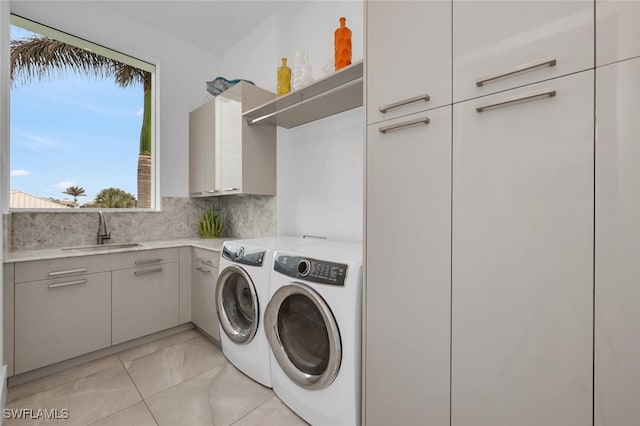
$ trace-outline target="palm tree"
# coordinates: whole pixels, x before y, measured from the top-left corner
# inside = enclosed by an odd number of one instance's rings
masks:
[[[143,119],[140,136],[137,185],[138,183],[138,207],[151,207],[151,73],[89,51],[45,36],[38,36],[23,40],[11,40],[11,81],[14,86],[17,77],[21,77],[21,82],[26,83],[35,79],[41,79],[52,78],[52,70],[82,72],[100,77],[114,77],[116,83],[123,88],[136,83],[142,83],[144,90],[144,100]]]
[[[107,188],[102,190],[98,193],[94,202],[94,207],[99,208],[131,208],[136,207],[136,200],[133,195],[119,188]]]
[[[67,188],[66,189],[63,193],[66,194],[73,196],[73,208],[77,208],[77,198],[80,196],[87,196],[83,187],[75,186],[71,186]]]

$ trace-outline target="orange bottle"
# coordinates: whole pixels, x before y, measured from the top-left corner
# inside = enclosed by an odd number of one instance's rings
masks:
[[[282,66],[278,67],[277,74],[277,96],[281,96],[286,94],[291,91],[291,69],[287,65],[287,59],[282,57]]]
[[[352,45],[351,40],[351,30],[346,25],[346,18],[344,17],[339,18],[340,23],[340,27],[334,32],[335,57],[334,59],[336,71],[351,64]]]

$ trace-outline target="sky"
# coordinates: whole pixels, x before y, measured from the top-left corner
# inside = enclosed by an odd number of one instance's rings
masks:
[[[143,103],[143,87],[138,84],[122,89],[111,78],[103,79],[67,72],[57,78],[43,80],[33,80],[26,84],[18,81],[11,89],[11,127],[10,131],[11,151],[10,159],[11,177],[11,189],[23,191],[43,198],[72,199],[63,191],[70,186],[79,186],[85,189],[87,196],[78,198],[79,205],[93,200],[100,190],[111,187],[121,188],[137,197],[137,166]],[[17,27],[11,26],[11,39],[30,37],[32,33]]]

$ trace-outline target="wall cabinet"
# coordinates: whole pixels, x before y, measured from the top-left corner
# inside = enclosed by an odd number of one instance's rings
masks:
[[[219,324],[215,300],[215,290],[218,273],[219,257],[219,253],[195,248],[193,249],[192,278],[192,289],[191,293],[192,301],[192,322],[216,340],[220,340]]]
[[[450,310],[451,150],[451,105],[368,127],[366,155],[367,165],[366,205],[367,215],[366,285],[365,303],[366,309],[365,384],[366,405],[365,418],[368,425],[412,424],[449,425],[450,335]]]
[[[373,123],[449,104],[451,103],[451,41],[452,35],[451,6],[450,2],[438,1],[369,1],[367,5],[367,24],[372,30],[367,32],[367,123]]]
[[[55,279],[16,283],[15,288],[15,373],[17,374],[110,346],[111,342],[111,290],[110,271],[91,274],[67,274]]]
[[[621,0],[596,0],[595,4],[596,12],[596,66],[607,64],[622,60],[640,56],[640,13],[640,2]]]
[[[276,97],[273,93],[244,82],[240,82],[190,113],[189,125],[190,131],[189,144],[190,148],[190,195],[194,197],[239,194],[276,195],[276,127],[272,125],[249,125],[241,114]]]
[[[551,425],[590,424],[592,415],[593,207],[593,70],[455,105],[453,109],[453,152],[452,387],[452,422],[455,426],[486,424]],[[493,108],[486,106],[501,103],[508,99],[524,100]],[[555,90],[556,96],[544,95],[526,98],[532,94]]]
[[[638,308],[640,266],[637,255],[640,251],[640,147],[638,143],[640,132],[640,123],[637,118],[640,107],[640,58],[596,68],[596,116],[597,120],[596,149],[596,211],[595,342],[595,426],[640,424],[640,389],[638,385],[640,381],[640,312]]]
[[[491,1],[453,0],[453,102],[465,100],[515,87],[588,69],[594,66],[594,22],[593,0],[561,1]]]
[[[113,319],[112,326],[112,344],[116,344],[179,325],[179,262],[165,263],[162,258],[142,261],[139,267],[113,271],[112,276]]]

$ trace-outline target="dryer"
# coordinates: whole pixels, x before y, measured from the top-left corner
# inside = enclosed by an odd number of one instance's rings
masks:
[[[333,242],[325,242],[320,244],[289,250],[279,250],[275,251],[270,287],[270,300],[265,312],[265,330],[270,349],[272,381],[273,390],[280,399],[303,419],[316,426],[360,425],[361,375],[362,254],[362,245]]]
[[[276,248],[294,248],[311,244],[318,244],[317,240],[288,237],[275,237],[227,241],[223,244],[219,267],[219,275],[216,283],[215,300],[219,322],[221,347],[223,353],[228,360],[246,375],[264,386],[271,387],[269,350],[263,326],[264,310],[268,302],[270,273],[273,261],[273,254]]]

